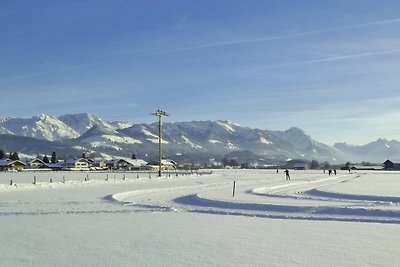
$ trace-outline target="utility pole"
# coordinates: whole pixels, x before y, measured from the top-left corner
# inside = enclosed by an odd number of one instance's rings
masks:
[[[166,112],[161,110],[157,110],[154,114],[153,112],[152,115],[158,116],[159,127],[159,167],[158,176],[160,177],[162,176],[161,172],[162,164],[162,117],[165,116],[170,116]]]

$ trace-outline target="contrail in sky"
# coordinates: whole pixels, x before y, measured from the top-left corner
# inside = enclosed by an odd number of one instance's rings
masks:
[[[207,43],[173,49],[156,51],[137,55],[133,55],[133,58],[140,58],[152,56],[176,53],[193,50],[235,45],[281,40],[314,35],[324,33],[345,30],[367,27],[400,23],[400,19],[389,19],[391,20],[386,20],[343,26],[334,27],[325,29],[284,35],[255,38]],[[89,67],[123,59],[125,59],[128,53],[124,53],[122,56],[107,60],[94,62],[47,71],[38,72],[19,75],[1,79],[0,82],[3,82],[34,77],[44,75]],[[395,49],[391,50],[374,52],[368,52],[356,54],[332,57],[294,62],[278,66],[285,66],[332,61],[339,60],[343,60],[351,58],[371,56],[375,55],[395,53],[400,52],[400,49]],[[272,66],[264,68],[274,68]]]
[[[365,57],[372,56],[390,54],[399,53],[400,49],[398,48],[396,49],[387,50],[375,51],[367,52],[351,54],[339,56],[335,56],[315,59],[292,62],[281,64],[268,66],[259,68],[258,70],[263,69],[270,69],[282,67],[301,65],[305,64],[320,63],[334,61],[345,60],[349,59]]]
[[[310,31],[298,33],[276,36],[254,38],[239,40],[225,41],[212,43],[195,45],[169,51],[166,51],[166,53],[183,51],[196,49],[207,48],[230,45],[251,43],[260,42],[279,40],[294,38],[299,37],[307,36],[336,31],[353,29],[374,26],[400,23],[400,19],[393,19],[389,20],[385,20],[366,23],[343,26],[334,27],[320,30]]]

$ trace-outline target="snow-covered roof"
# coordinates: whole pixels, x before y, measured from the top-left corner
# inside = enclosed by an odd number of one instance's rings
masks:
[[[44,164],[46,163],[42,160],[38,158],[34,158],[36,159],[32,159],[30,162],[30,164],[35,163],[39,163]]]
[[[299,168],[308,166],[308,163],[306,162],[299,162],[301,163],[296,163],[294,164],[294,168]]]
[[[387,159],[385,162],[389,161],[394,164],[400,164],[400,159]]]
[[[0,159],[0,165],[1,167],[10,166],[13,164],[18,163],[22,165],[26,165],[25,163],[19,160],[2,159],[1,161]]]
[[[131,165],[136,167],[140,167],[146,165],[147,163],[147,162],[141,159],[120,159],[117,161],[124,161]]]
[[[60,168],[59,169],[63,168],[63,163],[61,162],[57,163],[44,163],[44,166],[48,168],[56,169]]]
[[[1,159],[0,162],[0,166],[9,166],[11,164],[11,160],[7,159]]]
[[[174,161],[169,159],[162,159],[161,163],[163,164],[161,165],[170,166],[175,166],[178,164]],[[158,161],[155,161],[148,163],[148,165],[159,165],[159,162]]]
[[[92,163],[92,161],[85,158],[80,158],[78,159],[68,159],[63,162],[63,164],[74,164],[79,161],[84,161],[88,163]]]

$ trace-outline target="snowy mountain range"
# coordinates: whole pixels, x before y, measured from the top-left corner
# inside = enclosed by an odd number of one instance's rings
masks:
[[[290,159],[301,159],[325,161],[332,163],[343,163],[349,161],[368,161],[381,163],[388,158],[400,158],[400,142],[381,139],[364,146],[353,146],[342,143],[337,143],[332,147],[316,141],[302,130],[294,127],[284,131],[274,131],[248,128],[229,121],[195,121],[187,122],[163,123],[163,148],[164,156],[181,161],[207,161],[211,159],[221,159],[227,155],[233,155],[240,161],[242,157],[248,160],[258,160],[272,164]],[[44,114],[27,119],[15,118],[0,119],[0,148],[9,151],[17,151],[28,155],[45,154],[49,155],[54,151],[65,157],[79,155],[83,152],[97,156],[109,157],[118,156],[131,156],[133,152],[139,157],[149,160],[157,158],[158,150],[158,124],[135,124],[123,122],[110,122],[89,114],[70,114],[57,117]]]

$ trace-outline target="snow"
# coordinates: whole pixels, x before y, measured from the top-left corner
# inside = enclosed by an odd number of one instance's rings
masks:
[[[156,135],[152,133],[144,128],[142,128],[142,132],[146,135],[152,138],[147,138],[147,140],[153,143],[159,143],[159,139],[158,135]],[[169,142],[163,139],[160,141],[164,144],[168,144]]]
[[[113,122],[111,123],[115,128],[116,129],[124,129],[129,128],[133,126],[134,126],[134,124],[130,122],[126,122],[118,121],[117,122]]]
[[[278,173],[274,170],[214,170],[212,174],[164,173],[162,177],[157,177],[155,173],[141,172],[0,172],[0,235],[3,241],[0,245],[2,266],[350,266],[400,266],[400,238],[398,234],[400,223],[400,172],[366,172],[350,173],[340,170],[336,176],[325,174],[321,171],[290,171],[292,180],[286,181],[282,170]],[[235,180],[236,190],[234,198],[232,191]],[[32,185],[33,175],[37,180],[37,185]]]
[[[226,148],[233,150],[237,150],[239,148],[233,144],[234,143],[228,142],[226,146]]]
[[[77,132],[78,132],[80,136],[96,125],[109,129],[114,130],[116,129],[116,127],[109,123],[91,114],[86,113],[82,113],[80,114],[68,114],[60,116],[59,119]]]
[[[133,144],[140,144],[143,142],[142,141],[126,136],[109,135],[105,134],[106,135],[96,136],[85,139],[85,142],[91,143],[92,147],[103,146],[103,147],[108,146],[113,146],[113,145],[109,143]]]
[[[203,147],[199,145],[198,145],[193,142],[188,138],[186,136],[182,135],[181,137],[185,143],[192,147],[192,148],[199,149],[203,149]]]
[[[260,137],[260,142],[264,144],[272,144],[272,143],[263,137]]]
[[[33,117],[29,119],[15,119],[11,118],[4,120],[0,121],[0,127],[15,135],[33,137],[37,138],[51,141],[69,139],[78,137],[79,135],[77,132],[57,118],[50,115],[45,114],[41,114],[41,115]]]
[[[212,144],[221,143],[220,141],[212,139],[209,139],[208,142]]]
[[[239,126],[234,123],[227,121],[217,121],[217,125],[218,124],[221,126],[225,128],[225,130],[231,133],[234,133],[235,131],[235,129],[231,126]]]

